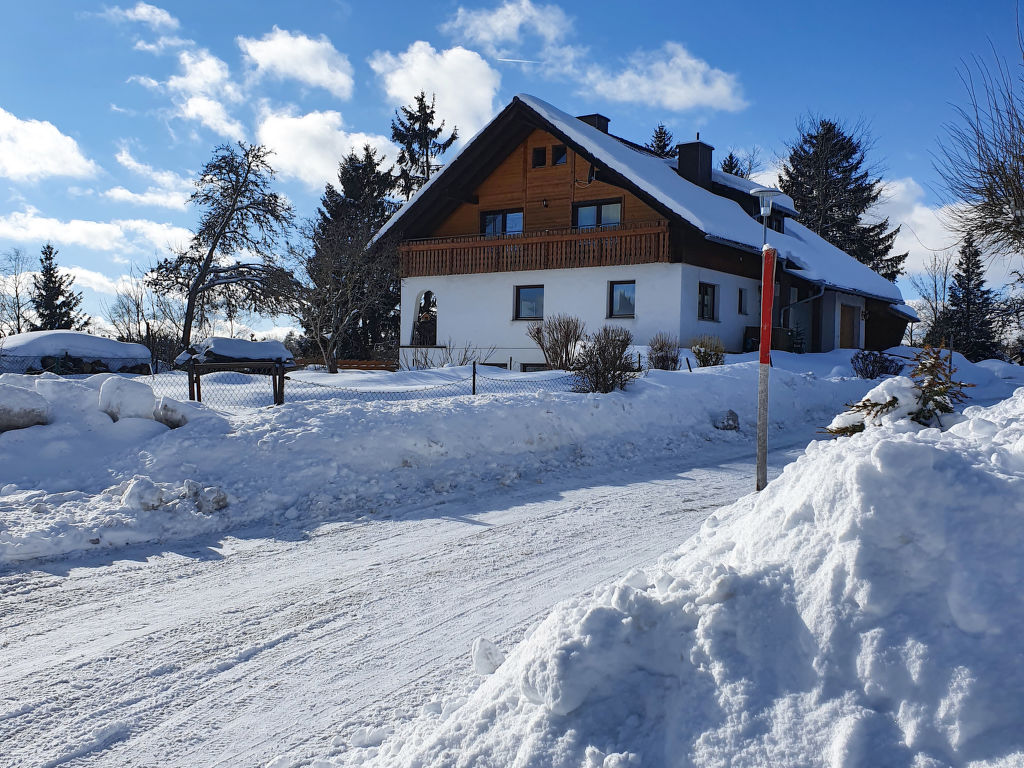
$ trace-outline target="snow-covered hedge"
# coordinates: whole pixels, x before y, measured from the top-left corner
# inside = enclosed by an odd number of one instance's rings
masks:
[[[137,373],[148,372],[151,359],[150,349],[141,344],[127,343],[82,332],[65,330],[27,332],[0,338],[0,373],[24,373],[59,367],[61,373],[75,373],[109,371],[129,371]]]

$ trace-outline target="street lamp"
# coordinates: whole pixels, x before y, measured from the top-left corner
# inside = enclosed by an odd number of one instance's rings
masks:
[[[776,189],[756,188],[750,192],[759,199],[760,210],[763,226],[763,263],[761,297],[761,317],[759,355],[756,490],[761,491],[767,484],[767,439],[772,318],[772,309],[774,294],[774,278],[776,251],[767,245],[767,224],[771,211],[773,198],[782,193]]]

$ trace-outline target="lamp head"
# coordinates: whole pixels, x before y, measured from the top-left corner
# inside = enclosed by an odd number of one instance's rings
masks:
[[[760,187],[751,190],[751,194],[758,197],[760,205],[760,213],[763,218],[766,218],[771,214],[772,200],[775,196],[782,194],[779,190]]]

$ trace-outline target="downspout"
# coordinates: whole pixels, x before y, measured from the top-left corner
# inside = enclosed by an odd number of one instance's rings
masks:
[[[782,307],[780,315],[780,321],[783,328],[788,327],[786,324],[786,312],[799,305],[821,298],[826,290],[825,284],[823,282],[820,286],[819,292],[804,299]]]

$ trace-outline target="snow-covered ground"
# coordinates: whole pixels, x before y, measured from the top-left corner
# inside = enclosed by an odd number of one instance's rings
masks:
[[[685,542],[713,510],[750,490],[756,365],[741,359],[731,365],[691,372],[653,372],[623,393],[601,396],[554,392],[363,402],[342,398],[220,415],[204,407],[147,399],[123,377],[0,377],[0,382],[46,400],[52,423],[0,434],[0,723],[1,765],[298,765],[329,764],[515,765],[516,756],[495,747],[502,730],[523,745],[521,765],[555,765],[562,755],[611,768],[664,735],[678,740],[667,714],[638,729],[627,716],[599,743],[585,744],[597,721],[580,722],[569,742],[557,734],[590,695],[589,670],[606,668],[609,686],[663,673],[621,661],[610,629],[605,646],[583,647],[578,672],[561,646],[597,604],[656,632],[618,637],[641,646],[667,628],[697,636],[687,622],[726,607],[716,629],[728,640],[740,621],[730,601],[697,600],[713,590],[693,556],[674,555],[655,569],[636,572],[673,544]],[[803,446],[848,402],[860,398],[873,383],[849,377],[849,355],[779,355],[773,372],[772,439],[776,469],[795,456],[778,446]],[[800,579],[766,565],[772,538],[761,528],[756,540],[718,552],[751,605],[763,606],[771,642],[806,668],[819,662],[791,637],[784,621],[802,613]],[[744,697],[778,703],[741,682],[759,652],[718,656],[713,632],[705,654],[739,682],[717,710],[699,709],[724,742],[739,744],[749,735],[712,716],[734,715],[755,731],[768,720],[743,705]],[[1006,423],[1021,416],[1001,405],[956,438],[977,443],[973,464],[1015,454]],[[844,472],[805,458],[800,489],[813,486],[837,510],[856,494],[863,467]],[[994,364],[962,367],[977,402],[1004,399],[1019,383],[1017,369]],[[778,704],[812,719],[856,714],[862,710],[817,707],[825,698],[785,698]],[[461,370],[409,374],[348,373],[376,387],[410,377],[454,380]],[[510,703],[524,658],[539,669],[535,696]],[[491,677],[473,672],[498,661],[480,635],[507,651],[529,638]],[[908,698],[906,722],[925,723],[935,701]],[[730,542],[709,527],[692,549],[708,562],[718,555],[706,541]],[[567,603],[530,634],[555,603],[617,579],[617,586]],[[778,526],[810,541],[809,519],[790,513]],[[774,520],[797,493],[792,489],[757,513]],[[739,414],[739,431],[714,428],[728,408]],[[723,531],[739,531],[744,513],[720,515]],[[777,595],[790,596],[789,612],[774,613]],[[812,571],[814,550],[792,550]],[[445,744],[479,760],[459,764]],[[792,692],[778,664],[776,691]],[[942,754],[929,730],[925,755]],[[1000,434],[998,452],[984,444],[985,434]],[[839,764],[857,752],[836,747]],[[744,568],[768,568],[760,581]],[[864,742],[855,727],[849,744]],[[949,478],[931,477],[932,490]]]

